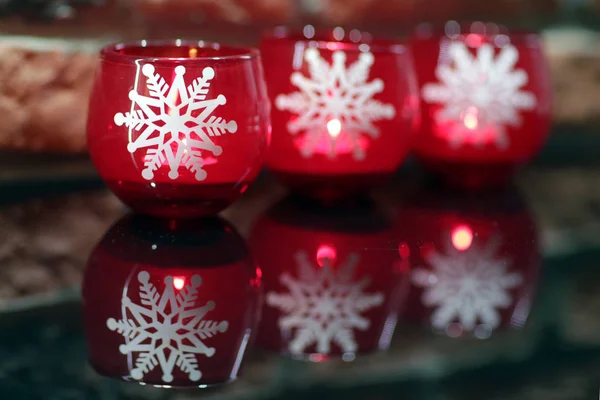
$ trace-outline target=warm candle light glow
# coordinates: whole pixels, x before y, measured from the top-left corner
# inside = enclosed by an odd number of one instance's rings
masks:
[[[481,35],[473,33],[466,35],[465,41],[469,47],[477,48],[480,47],[484,42],[485,38]]]
[[[467,226],[462,225],[455,228],[452,232],[452,243],[455,248],[460,251],[464,251],[468,249],[471,245],[473,240],[473,234],[471,229]]]
[[[173,282],[175,289],[180,290],[185,286],[185,279],[182,277],[174,277]]]
[[[474,130],[477,129],[478,125],[478,121],[477,110],[475,107],[469,107],[466,111],[463,119],[463,123],[466,128],[470,130]]]
[[[327,122],[327,129],[329,133],[332,138],[335,138],[340,134],[341,130],[341,123],[339,119],[333,119]]]
[[[319,266],[323,267],[326,261],[330,263],[334,262],[336,258],[337,254],[336,250],[334,247],[327,245],[320,245],[317,251],[317,262]]]

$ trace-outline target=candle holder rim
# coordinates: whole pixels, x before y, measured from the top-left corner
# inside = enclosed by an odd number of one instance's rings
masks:
[[[328,45],[335,44],[339,46],[338,50],[362,52],[367,51],[375,53],[408,54],[408,40],[397,37],[386,36],[358,30],[363,35],[368,34],[370,39],[366,40],[351,41],[346,35],[340,40],[335,39],[333,35],[335,30],[342,27],[319,27],[315,28],[315,35],[310,38],[306,37],[303,32],[304,27],[292,27],[281,25],[263,32],[261,39],[261,45],[268,43],[271,45],[286,45],[300,43],[305,43],[307,47],[312,47],[322,49],[329,49]],[[362,49],[361,46],[368,46],[368,50]]]
[[[107,45],[100,50],[100,58],[104,61],[120,62],[130,64],[141,62],[185,62],[186,64],[203,63],[207,61],[228,61],[251,60],[260,59],[260,52],[255,48],[251,47],[235,46],[208,41],[200,40],[141,40],[115,43]],[[222,55],[217,54],[213,55],[202,55],[195,57],[175,57],[169,56],[136,54],[135,52],[129,53],[121,53],[124,50],[147,49],[156,48],[158,54],[158,49],[171,48],[190,48],[207,49],[213,51],[226,53]]]
[[[540,35],[535,31],[517,27],[510,28],[502,24],[489,21],[467,20],[462,20],[458,21],[448,21],[444,23],[436,23],[424,22],[418,25],[412,32],[413,39],[419,40],[444,37],[450,40],[462,40],[457,37],[454,38],[446,32],[446,27],[449,22],[456,22],[460,29],[458,36],[473,34],[477,34],[487,38],[493,38],[502,35],[507,36],[512,44],[518,44],[527,43],[534,39],[540,41]],[[473,25],[478,23],[482,24],[485,28],[483,32],[478,32],[472,29]],[[486,32],[488,24],[497,27],[497,32]]]

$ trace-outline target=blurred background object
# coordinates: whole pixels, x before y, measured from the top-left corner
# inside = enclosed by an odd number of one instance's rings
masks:
[[[162,20],[169,19],[176,20],[187,19],[200,24],[204,23],[219,22],[238,24],[269,23],[277,23],[288,20],[292,15],[294,8],[293,0],[132,0],[133,4],[139,8],[141,12],[146,18]]]
[[[123,12],[123,4],[117,4],[116,0],[22,0],[8,0],[0,2],[0,111],[3,116],[0,126],[0,152],[3,172],[0,183],[13,182],[37,182],[41,179],[89,179],[90,170],[87,166],[85,129],[87,117],[87,105],[97,59],[97,52],[105,43],[119,40],[131,27],[129,15]]]
[[[81,153],[86,151],[85,128],[87,116],[87,105],[96,63],[95,51],[97,47],[93,41],[64,41],[49,39],[36,39],[25,37],[11,37],[0,40],[0,112],[5,116],[0,123],[0,146],[5,149],[15,149],[27,151],[67,153]]]

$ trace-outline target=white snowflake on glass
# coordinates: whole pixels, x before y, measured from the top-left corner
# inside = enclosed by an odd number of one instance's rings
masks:
[[[505,130],[505,126],[520,126],[523,122],[518,110],[533,110],[537,102],[533,93],[520,89],[529,82],[527,73],[521,69],[514,69],[519,57],[518,49],[511,45],[504,45],[496,58],[494,47],[489,44],[483,44],[478,48],[476,57],[473,56],[465,44],[461,42],[452,42],[446,47],[450,63],[440,62],[436,70],[436,76],[440,82],[425,84],[421,92],[425,102],[444,105],[435,114],[435,119],[440,122],[452,122],[449,132],[450,144],[456,148],[468,143],[479,147],[491,141],[500,149],[509,147],[509,139]]]
[[[492,238],[484,248],[478,248],[474,243],[466,250],[458,250],[449,244],[445,255],[434,250],[425,259],[432,269],[418,268],[413,271],[412,280],[415,285],[425,288],[421,299],[425,306],[435,308],[431,317],[432,327],[445,331],[453,322],[458,322],[464,331],[472,331],[480,325],[491,330],[497,328],[501,322],[498,310],[510,307],[513,301],[509,291],[521,285],[523,280],[521,274],[507,271],[510,264],[508,260],[497,257],[496,253],[501,243],[497,238]]]
[[[236,121],[226,122],[223,118],[211,115],[218,106],[226,104],[226,97],[221,94],[214,99],[206,99],[210,85],[210,80],[214,78],[214,70],[208,67],[203,70],[202,76],[195,79],[190,85],[186,86],[184,79],[186,71],[185,66],[177,66],[174,71],[175,76],[171,84],[167,83],[163,77],[156,73],[153,65],[147,64],[142,67],[142,73],[147,79],[146,86],[148,97],[135,90],[130,91],[129,97],[132,102],[131,111],[114,115],[114,122],[119,126],[125,126],[129,128],[130,141],[126,148],[131,154],[140,149],[147,148],[141,176],[147,180],[153,180],[155,171],[165,165],[169,167],[168,177],[173,180],[179,177],[178,169],[183,166],[195,174],[195,179],[199,181],[206,179],[208,173],[202,168],[206,164],[201,151],[209,151],[215,156],[221,155],[223,150],[221,146],[216,145],[211,138],[238,131]]]
[[[311,157],[318,149],[322,149],[331,157],[335,156],[340,145],[346,146],[351,149],[354,159],[359,160],[364,159],[365,155],[364,147],[361,143],[362,135],[366,134],[375,140],[381,132],[372,122],[383,119],[393,119],[396,111],[393,105],[383,103],[372,98],[384,89],[384,83],[380,78],[367,82],[370,69],[374,62],[373,53],[365,52],[360,54],[358,60],[346,69],[346,54],[342,51],[335,51],[332,57],[333,61],[331,65],[323,59],[316,48],[310,48],[305,51],[305,59],[309,68],[310,77],[305,77],[301,72],[294,72],[289,80],[301,90],[290,94],[281,94],[276,98],[275,105],[279,110],[292,112],[298,116],[289,121],[287,128],[291,134],[305,133],[300,150],[303,157]]]
[[[185,285],[181,290],[175,291],[173,277],[167,276],[164,280],[166,286],[161,295],[150,281],[150,274],[144,270],[138,273],[140,304],[135,304],[125,293],[122,299],[122,316],[120,321],[110,317],[107,321],[108,328],[121,334],[125,339],[125,343],[118,348],[121,353],[130,356],[136,353],[135,367],[130,369],[131,378],[140,380],[158,365],[162,372],[162,380],[167,383],[173,381],[173,370],[176,366],[193,381],[199,381],[202,375],[198,368],[197,353],[211,358],[215,353],[215,348],[204,345],[203,341],[227,330],[229,322],[205,320],[205,315],[216,307],[212,301],[201,307],[194,307],[197,298],[198,288],[201,284],[201,278],[197,275],[191,276],[191,282]]]
[[[316,351],[321,354],[329,354],[333,343],[337,344],[344,352],[355,352],[357,348],[353,329],[364,331],[369,328],[371,322],[360,313],[382,304],[385,297],[380,293],[366,294],[362,291],[370,284],[370,278],[366,277],[354,283],[354,271],[359,259],[358,255],[350,254],[346,262],[335,271],[329,258],[324,258],[322,267],[313,267],[305,252],[298,252],[295,256],[298,268],[298,279],[285,272],[280,277],[280,282],[289,289],[289,294],[271,292],[267,293],[267,304],[280,309],[283,313],[278,322],[280,329],[288,334],[295,334],[288,347],[291,354],[302,354],[310,346],[316,344]]]

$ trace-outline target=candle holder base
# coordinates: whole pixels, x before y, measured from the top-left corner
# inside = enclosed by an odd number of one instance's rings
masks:
[[[241,195],[242,188],[246,187],[248,183],[226,183],[205,185],[158,183],[148,183],[121,181],[106,181],[107,185],[117,196],[120,200],[137,213],[168,218],[195,218],[215,215],[229,206]]]
[[[299,174],[284,172],[274,172],[275,177],[293,192],[303,196],[319,200],[328,204],[333,204],[343,200],[349,197],[355,197],[375,187],[379,186],[392,177],[393,173],[361,174],[325,175],[315,175]]]

